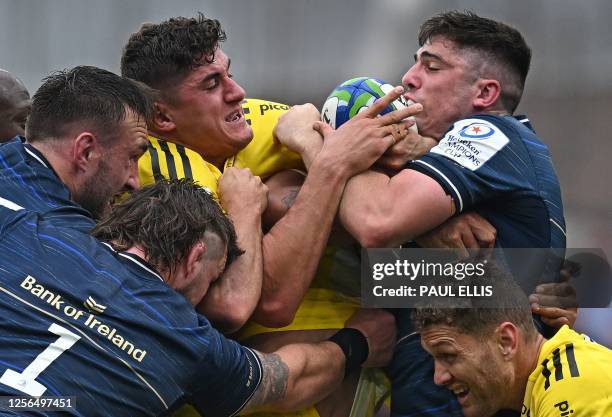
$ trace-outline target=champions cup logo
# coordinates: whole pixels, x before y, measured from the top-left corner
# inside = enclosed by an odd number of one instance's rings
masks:
[[[494,129],[493,129],[488,125],[481,123],[475,122],[477,123],[472,123],[462,128],[459,132],[459,134],[461,137],[473,139],[483,139],[489,137],[494,133]]]

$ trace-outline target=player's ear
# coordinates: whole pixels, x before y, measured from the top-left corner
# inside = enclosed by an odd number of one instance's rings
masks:
[[[500,96],[501,92],[501,87],[499,81],[492,79],[480,79],[476,82],[477,92],[477,96],[474,98],[473,105],[476,110],[482,111],[490,108],[494,106],[497,102]]]
[[[174,131],[176,127],[170,106],[162,101],[156,100],[154,104],[154,114],[152,120],[153,126],[153,130],[162,131],[160,132],[170,133]]]
[[[191,282],[196,279],[201,278],[202,270],[201,268],[202,262],[201,262],[205,255],[208,249],[204,242],[198,241],[189,249],[187,254],[184,259],[185,265],[186,281]]]
[[[503,322],[495,329],[496,344],[504,360],[510,360],[514,358],[517,352],[519,341],[519,330],[512,322]]]
[[[94,133],[90,132],[81,132],[71,140],[70,156],[74,165],[79,172],[86,172],[93,167],[97,169],[98,161],[102,153],[98,139]]]

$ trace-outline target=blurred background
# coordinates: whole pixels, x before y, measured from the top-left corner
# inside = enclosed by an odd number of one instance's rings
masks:
[[[513,0],[464,1],[442,0],[172,0],[0,0],[0,66],[21,78],[32,94],[38,87],[42,78],[51,71],[81,64],[95,65],[118,73],[121,50],[130,34],[146,21],[157,22],[177,15],[192,16],[198,11],[220,20],[229,37],[223,48],[232,60],[232,71],[236,80],[246,88],[248,96],[294,104],[310,101],[320,107],[331,90],[340,82],[356,76],[375,76],[396,84],[413,61],[419,24],[426,18],[440,11],[454,9],[471,9],[479,14],[509,23],[521,30],[533,51],[532,67],[519,113],[528,114],[541,139],[550,146],[562,187],[568,232],[568,248],[602,248],[612,260],[612,178],[609,160],[612,155],[612,139],[607,137],[612,113],[612,3],[607,0]]]

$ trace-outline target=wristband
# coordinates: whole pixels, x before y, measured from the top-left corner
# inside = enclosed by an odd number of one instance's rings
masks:
[[[327,340],[338,345],[344,353],[346,359],[345,364],[345,377],[352,373],[355,369],[359,369],[366,360],[369,353],[369,349],[367,339],[361,331],[353,328],[345,328],[340,330]]]

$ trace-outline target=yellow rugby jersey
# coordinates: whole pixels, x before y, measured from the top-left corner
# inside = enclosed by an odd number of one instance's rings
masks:
[[[303,163],[298,155],[279,143],[273,136],[273,129],[279,117],[289,109],[287,105],[259,99],[248,99],[243,102],[245,118],[253,130],[254,136],[252,141],[242,150],[225,162],[224,168],[232,166],[243,168],[248,167],[254,174],[264,178],[281,171],[289,169],[304,169]],[[186,147],[149,136],[150,143],[147,152],[139,159],[139,177],[142,185],[149,185],[162,178],[190,178],[211,191],[217,197],[217,183],[222,172],[196,152]],[[296,314],[294,322],[282,330],[304,330],[334,328],[342,328],[345,322],[358,307],[358,302],[339,295],[336,288],[330,284],[330,276],[340,275],[334,266],[339,266],[333,258],[338,248],[328,248],[314,283],[317,289],[310,290]],[[260,333],[281,330],[267,328],[252,322],[246,325],[237,338],[244,338]],[[359,268],[354,280],[359,285]]]
[[[338,255],[343,252],[340,248],[328,247],[317,273],[317,277],[308,291],[296,314],[295,320],[288,326],[281,329],[266,328],[253,322],[247,323],[236,337],[242,339],[259,333],[290,330],[309,330],[343,328],[345,322],[359,306],[359,302],[353,297],[348,297],[342,293],[353,296],[358,293],[359,279],[359,268],[344,261],[338,262]],[[224,169],[228,167],[249,168],[253,174],[265,178],[278,172],[289,169],[305,170],[300,156],[279,143],[273,136],[273,129],[279,117],[289,109],[287,105],[256,99],[247,99],[243,104],[245,118],[253,130],[254,136],[252,141],[242,150],[225,162]],[[139,177],[142,185],[152,184],[159,179],[190,178],[209,190],[217,198],[217,183],[222,172],[196,152],[186,147],[149,136],[150,143],[147,152],[139,159]],[[200,416],[191,406],[187,405],[176,412],[172,417],[195,417]],[[297,413],[285,413],[284,416],[299,417],[318,417],[315,407],[310,407]],[[363,400],[371,402],[371,393],[378,390],[368,381],[368,395],[363,395]],[[343,285],[333,285],[331,278],[343,276]],[[352,286],[352,271],[356,271],[354,279],[357,290],[353,286],[352,291],[342,291]],[[257,417],[265,417],[268,413],[259,413]],[[373,415],[373,408],[369,414]]]
[[[252,128],[254,134],[253,139],[247,146],[225,162],[224,169],[231,166],[242,168],[250,168],[254,175],[265,178],[279,171],[290,169],[305,169],[299,155],[291,151],[275,139],[273,135],[273,129],[279,117],[289,109],[288,105],[257,99],[246,99],[242,104],[246,120]],[[162,140],[153,136],[149,136],[150,143],[147,152],[139,159],[139,177],[142,185],[147,185],[163,178],[191,178],[202,186],[207,187],[216,197],[217,189],[217,182],[222,173],[216,166],[205,161],[203,157],[196,152],[183,146]]]
[[[591,341],[587,336],[579,334],[566,326],[562,327],[554,337],[544,343],[538,357],[538,367],[529,375],[521,415],[529,417],[612,417],[612,350]]]

